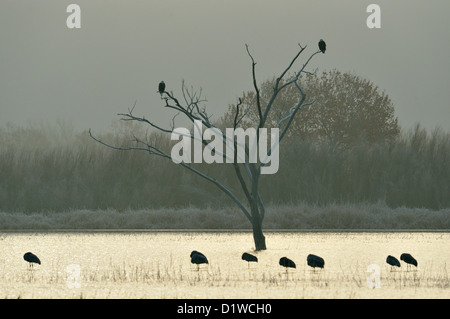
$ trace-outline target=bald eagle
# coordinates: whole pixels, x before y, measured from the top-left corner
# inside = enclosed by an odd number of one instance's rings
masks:
[[[322,53],[325,53],[326,49],[326,44],[324,40],[322,39],[321,38],[318,44],[319,48]]]
[[[162,95],[165,91],[165,85],[164,81],[161,81],[159,84],[158,88],[158,92]]]

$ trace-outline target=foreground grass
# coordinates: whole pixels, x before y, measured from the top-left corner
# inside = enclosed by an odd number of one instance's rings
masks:
[[[178,268],[158,264],[150,265],[112,265],[106,269],[85,271],[81,279],[81,288],[67,288],[67,274],[53,270],[44,275],[38,271],[25,271],[13,280],[16,287],[0,296],[7,299],[28,298],[145,298],[246,298],[250,296],[260,298],[381,298],[448,298],[449,278],[445,267],[434,271],[410,272],[401,271],[395,272],[383,271],[380,289],[369,289],[366,284],[367,273],[362,270],[353,269],[349,272],[331,272],[324,270],[314,272],[310,270],[292,271],[286,274],[282,269],[270,271],[258,268],[227,271],[218,266],[203,269],[199,271]]]
[[[118,211],[114,209],[94,210],[72,210],[57,212],[41,212],[31,213],[9,212],[0,212],[0,229],[7,230],[40,229],[251,229],[251,225],[242,213],[236,208],[172,208],[129,210]],[[397,229],[424,230],[450,230],[450,208],[435,211],[427,209],[401,207],[397,208],[391,208],[381,203],[376,204],[334,204],[322,206],[309,205],[305,204],[272,206],[266,209],[266,216],[263,225],[265,229],[346,229],[355,230],[366,229],[393,230]]]
[[[450,288],[448,269],[450,259],[448,252],[449,233],[413,232],[268,232],[269,250],[253,252],[258,258],[258,263],[249,265],[241,259],[242,251],[252,251],[251,232],[94,232],[33,232],[11,232],[0,234],[0,298],[449,298]],[[408,270],[402,261],[402,267],[393,271],[385,261],[387,254],[399,255],[403,251],[411,252],[418,260],[418,267]],[[325,269],[313,270],[307,266],[306,259],[311,251],[326,259]],[[189,252],[197,248],[208,256],[209,264],[198,267],[190,262]],[[30,269],[22,257],[26,250],[34,251],[40,258],[42,263]],[[368,287],[367,281],[376,273],[367,271],[369,266],[378,265],[381,288]],[[297,268],[287,270],[279,265],[280,256],[287,256],[296,263]],[[74,266],[78,266],[78,272],[74,271]]]

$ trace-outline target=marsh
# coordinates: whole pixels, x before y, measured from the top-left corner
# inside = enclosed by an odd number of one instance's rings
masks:
[[[448,248],[450,233],[446,232],[292,232],[275,231],[266,233],[269,250],[254,252],[249,231],[91,231],[87,232],[4,232],[0,234],[0,298],[250,298],[450,298],[450,284],[448,270],[450,255]],[[393,272],[385,260],[388,255],[399,256],[407,251],[417,258],[419,265],[416,269],[407,271],[405,263]],[[307,266],[306,257],[311,253],[322,256],[326,262],[324,269],[315,272]],[[198,268],[190,263],[189,253],[195,249],[203,252],[210,262]],[[369,288],[367,281],[374,274],[367,271],[369,265],[378,265],[380,270],[380,288]],[[42,263],[30,271],[22,257],[27,250],[34,251]],[[278,265],[280,256],[287,256],[297,264],[297,268],[287,271]],[[242,252],[250,252],[258,257],[258,262],[249,266],[241,258]]]

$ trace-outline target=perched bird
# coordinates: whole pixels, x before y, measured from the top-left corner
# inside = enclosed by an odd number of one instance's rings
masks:
[[[199,269],[199,265],[202,264],[208,264],[208,260],[207,260],[206,256],[199,252],[194,250],[195,251],[192,251],[190,255],[191,261],[191,263],[196,264],[197,264],[197,269]]]
[[[401,267],[401,265],[398,259],[390,255],[388,255],[386,259],[386,263],[387,263],[393,267],[395,266],[396,267]]]
[[[410,265],[413,265],[417,267],[418,264],[416,259],[409,254],[407,253],[403,253],[402,255],[401,253],[400,259],[406,263],[407,263],[407,269],[409,269]]]
[[[39,258],[37,256],[30,252],[26,252],[23,257],[25,261],[29,262],[30,267],[33,267],[33,263],[41,264],[41,262]]]
[[[318,44],[319,48],[322,53],[325,53],[326,49],[326,44],[324,40],[322,39],[321,38]]]
[[[286,271],[289,268],[296,268],[296,264],[291,260],[286,257],[282,257],[281,259],[280,257],[279,264],[282,266],[286,268]]]
[[[164,82],[165,81],[161,81],[159,84],[158,88],[158,92],[162,95],[165,91],[165,86],[166,86]]]
[[[310,253],[307,257],[307,262],[308,266],[313,267],[315,270],[316,266],[318,268],[324,268],[324,263],[325,265],[324,259],[318,256],[311,254]]]
[[[245,252],[242,255],[242,260],[244,260],[248,262],[248,267],[250,264],[250,262],[258,262],[258,258],[255,256]]]

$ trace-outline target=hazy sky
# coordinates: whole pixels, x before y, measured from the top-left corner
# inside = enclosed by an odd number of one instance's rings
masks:
[[[327,54],[315,56],[309,69],[349,71],[369,79],[386,91],[393,101],[402,127],[408,128],[417,122],[430,129],[439,126],[450,131],[450,41],[450,0],[417,1],[413,0],[378,1],[342,0],[277,0],[160,0],[94,1],[0,0],[0,127],[9,122],[22,125],[44,121],[50,123],[61,120],[71,123],[78,129],[92,128],[99,130],[109,128],[119,112],[124,112],[137,101],[135,113],[169,124],[171,117],[156,92],[158,83],[164,79],[169,90],[179,94],[183,78],[190,85],[203,90],[209,112],[217,118],[245,91],[252,89],[250,61],[245,50],[246,42],[257,62],[257,75],[260,82],[279,74],[297,52],[299,43],[309,46],[298,66],[317,49],[317,41],[322,37],[327,43]],[[66,8],[71,2],[81,6],[81,29],[69,29],[66,24],[67,15]],[[371,2],[381,6],[381,29],[368,29],[366,8]]]

